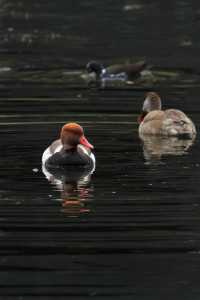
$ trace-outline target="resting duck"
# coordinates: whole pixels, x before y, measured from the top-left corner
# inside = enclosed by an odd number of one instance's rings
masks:
[[[46,168],[54,166],[82,166],[87,167],[88,165],[92,165],[94,170],[95,166],[95,156],[91,151],[94,147],[90,144],[84,135],[83,128],[79,124],[75,123],[68,123],[63,126],[61,130],[60,139],[54,141],[44,152],[42,156],[42,163]]]
[[[86,69],[89,74],[94,74],[96,79],[101,81],[108,80],[112,80],[131,81],[139,77],[142,70],[143,71],[147,65],[144,61],[139,62],[130,64],[122,64],[112,65],[105,68],[102,64],[96,61],[91,61],[86,65]]]
[[[149,92],[146,96],[143,106],[143,111],[138,120],[140,124],[139,127],[139,135],[150,135],[171,136],[175,136],[184,138],[188,138],[192,139],[196,134],[196,129],[194,124],[182,111],[174,109],[161,110],[161,100],[158,94],[154,92]]]

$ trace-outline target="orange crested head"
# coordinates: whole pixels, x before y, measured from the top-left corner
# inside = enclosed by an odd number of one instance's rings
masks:
[[[86,147],[90,149],[93,149],[93,147],[87,140],[84,135],[84,133],[83,129],[79,124],[75,123],[68,123],[64,125],[61,130],[61,136],[60,134],[61,141],[64,146],[68,146],[66,148],[72,147],[76,147],[79,144],[81,144]]]
[[[68,133],[72,133],[77,135],[81,137],[84,133],[83,129],[79,124],[75,123],[68,123],[64,125],[61,130],[61,138],[63,134]]]

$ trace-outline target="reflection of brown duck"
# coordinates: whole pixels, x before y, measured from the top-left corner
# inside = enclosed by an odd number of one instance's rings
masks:
[[[143,111],[139,119],[140,126],[139,127],[139,134],[142,135],[170,136],[175,136],[185,138],[192,138],[196,135],[196,131],[195,126],[193,123],[182,111],[174,109],[161,110],[161,100],[158,94],[154,93],[155,92],[151,92],[146,94],[147,95],[143,105]]]
[[[162,156],[174,155],[172,156],[182,155],[186,154],[188,149],[191,147],[194,141],[195,137],[192,139],[180,139],[176,137],[170,137],[156,136],[144,135],[140,134],[140,137],[143,142],[143,150],[145,159],[150,162],[161,160]]]

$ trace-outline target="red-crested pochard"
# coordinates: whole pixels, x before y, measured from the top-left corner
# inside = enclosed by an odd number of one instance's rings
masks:
[[[63,126],[61,130],[60,139],[54,141],[44,152],[42,156],[42,162],[45,167],[52,166],[71,166],[75,165],[78,166],[82,166],[93,165],[93,168],[95,168],[95,156],[91,151],[94,147],[90,144],[84,135],[83,128],[79,124],[75,123],[68,123]]]

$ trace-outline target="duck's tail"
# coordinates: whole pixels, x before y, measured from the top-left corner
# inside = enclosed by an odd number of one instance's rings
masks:
[[[192,121],[188,122],[184,120],[181,120],[177,121],[172,121],[170,126],[170,123],[167,129],[167,132],[169,136],[176,136],[183,139],[190,139],[194,137],[195,134],[196,136],[196,130],[194,124],[191,122]]]

